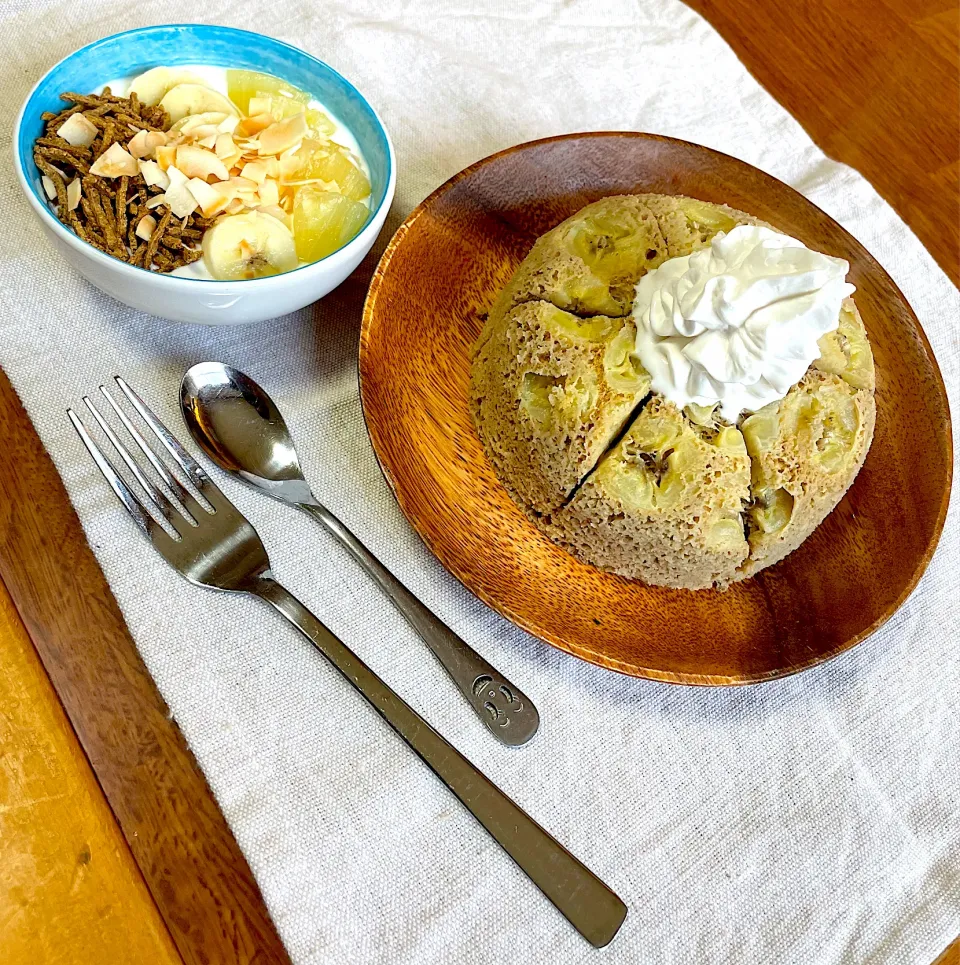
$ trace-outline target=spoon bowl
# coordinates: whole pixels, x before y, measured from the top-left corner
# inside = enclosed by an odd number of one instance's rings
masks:
[[[293,441],[285,420],[271,397],[253,380],[241,371],[219,362],[202,362],[189,369],[181,382],[180,405],[188,430],[209,458],[225,470],[238,476],[252,486],[278,499],[298,503],[312,497],[304,476]]]

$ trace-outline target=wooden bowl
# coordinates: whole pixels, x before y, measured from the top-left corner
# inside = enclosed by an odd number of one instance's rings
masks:
[[[888,619],[914,589],[934,550],[946,515],[952,472],[952,446],[946,390],[926,338],[911,308],[886,272],[854,238],[796,191],[745,163],[695,144],[647,134],[593,132],[526,143],[477,162],[444,184],[415,210],[392,238],[373,279],[364,310],[359,359],[362,402],[370,437],[384,473],[409,521],[447,569],[486,603],[531,634],[582,659],[627,674],[673,682],[716,685],[762,681],[808,668],[862,641]],[[813,248],[846,259],[876,360],[878,413],[875,437],[864,467],[842,502],[804,544],[784,561],[723,592],[670,590],[625,580],[579,562],[541,535],[508,496],[486,459],[467,408],[471,349],[487,311],[537,237],[588,203],[608,195],[640,192],[682,194],[731,205],[764,219]]]

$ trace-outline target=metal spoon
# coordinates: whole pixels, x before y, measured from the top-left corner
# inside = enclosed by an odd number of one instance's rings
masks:
[[[505,745],[520,745],[531,739],[538,729],[539,715],[533,703],[437,617],[397,580],[340,520],[318,502],[305,479],[289,430],[274,402],[259,385],[243,373],[223,363],[205,362],[192,366],[183,377],[180,393],[181,410],[187,427],[196,442],[215,463],[263,493],[300,508],[313,517],[348,550],[365,571],[371,576],[436,656],[490,732]]]

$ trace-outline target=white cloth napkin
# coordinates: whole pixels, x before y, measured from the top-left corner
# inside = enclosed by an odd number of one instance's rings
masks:
[[[958,294],[912,234],[859,174],[826,158],[702,19],[675,0],[500,3],[357,0],[349,3],[197,4],[181,0],[7,0],[0,10],[0,95],[5,143],[15,111],[37,76],[76,46],[125,27],[196,18],[269,32],[327,60],[364,90],[392,130],[400,163],[395,207],[375,252],[353,279],[313,308],[258,327],[229,330],[185,327],[137,314],[100,294],[60,262],[21,196],[8,159],[2,166],[0,357],[63,477],[143,657],[199,760],[248,859],[294,962],[305,963],[649,963],[929,964],[960,929],[960,619],[956,512],[918,590],[883,630],[852,652],[795,678],[737,690],[683,688],[624,678],[562,655],[487,610],[440,567],[405,522],[381,477],[363,427],[355,374],[359,313],[368,276],[389,234],[411,208],[442,181],[476,159],[523,140],[575,130],[632,129],[675,135],[731,153],[791,183],[853,232],[890,271],[915,308],[936,351],[958,414]],[[261,531],[279,577],[435,725],[623,897],[631,911],[615,943],[597,956],[408,749],[296,633],[258,602],[190,587],[140,539],[69,428],[63,410],[120,372],[177,428],[176,389],[185,367],[206,357],[229,361],[262,381],[287,415],[315,490],[419,597],[537,700],[544,724],[534,743],[520,750],[501,749],[479,726],[425,648],[340,549],[311,521],[223,480],[222,486]]]

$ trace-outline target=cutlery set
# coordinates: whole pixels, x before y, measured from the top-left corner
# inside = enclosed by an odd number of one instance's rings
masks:
[[[447,741],[300,602],[274,578],[266,550],[253,527],[217,487],[208,474],[129,385],[119,376],[115,377],[122,399],[105,386],[99,387],[118,430],[87,396],[82,401],[141,492],[136,493],[72,408],[67,415],[92,458],[140,531],[169,564],[194,585],[257,596],[287,619],[318,649],[459,799],[584,938],[598,948],[612,941],[628,911],[622,900]],[[395,578],[338,518],[318,502],[305,479],[286,422],[269,396],[247,376],[224,364],[208,362],[193,366],[183,378],[180,395],[183,417],[193,439],[214,463],[259,491],[305,511],[339,541],[382,590],[437,657],[486,728],[501,743],[517,747],[532,739],[540,721],[532,701],[462,640]]]

